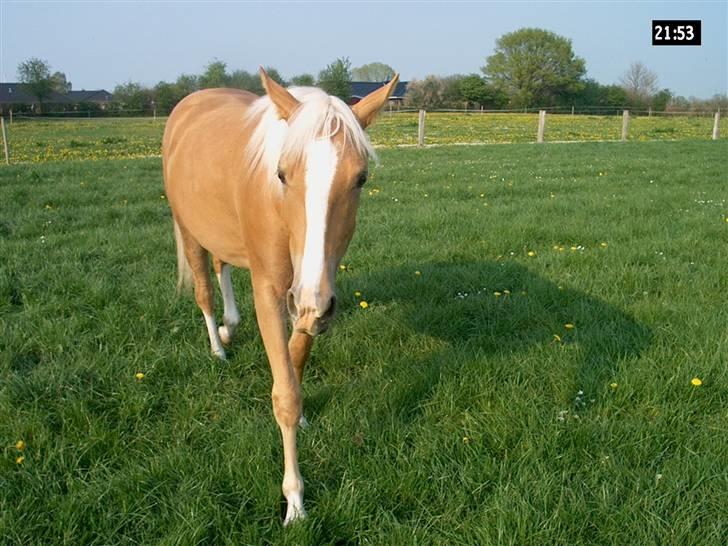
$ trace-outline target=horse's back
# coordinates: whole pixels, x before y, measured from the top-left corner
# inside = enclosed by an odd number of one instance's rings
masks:
[[[203,246],[226,261],[244,265],[246,252],[242,245],[241,224],[237,206],[242,179],[245,175],[244,150],[248,138],[245,120],[249,105],[259,97],[249,92],[233,89],[208,89],[188,95],[173,109],[166,124],[162,147],[165,190],[175,219],[193,234]]]
[[[187,96],[175,106],[168,119],[165,129],[163,141],[163,156],[166,160],[173,154],[175,149],[186,141],[192,144],[195,140],[195,135],[202,140],[202,135],[198,134],[198,129],[211,130],[224,139],[226,133],[233,137],[236,128],[241,130],[246,112],[250,104],[259,97],[249,92],[235,89],[216,88],[198,91]]]

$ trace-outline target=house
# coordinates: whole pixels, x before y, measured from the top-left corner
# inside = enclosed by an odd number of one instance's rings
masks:
[[[367,95],[383,86],[389,82],[351,82],[351,96],[348,102],[350,105],[354,105]],[[403,103],[405,94],[407,89],[408,82],[399,81],[389,99],[390,104],[400,105]]]
[[[113,95],[103,89],[87,91],[85,90],[71,91],[66,94],[59,93],[54,91],[44,100],[44,104],[51,105],[52,110],[57,111],[74,110],[81,104],[93,104],[104,110],[113,99]],[[5,114],[11,110],[18,112],[23,111],[36,111],[38,104],[38,98],[28,91],[25,85],[20,83],[0,83],[0,113]]]

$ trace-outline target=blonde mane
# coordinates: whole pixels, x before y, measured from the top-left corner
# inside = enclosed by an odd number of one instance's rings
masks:
[[[301,104],[287,122],[279,118],[275,106],[267,94],[254,101],[246,115],[245,123],[254,126],[251,137],[244,151],[251,167],[251,172],[261,167],[269,180],[274,180],[277,173],[278,165],[281,157],[294,162],[301,159],[308,144],[318,139],[328,139],[337,134],[340,130],[344,131],[344,146],[351,145],[359,155],[377,158],[374,150],[367,136],[349,106],[337,97],[331,96],[318,88],[308,87],[292,87],[287,89]]]

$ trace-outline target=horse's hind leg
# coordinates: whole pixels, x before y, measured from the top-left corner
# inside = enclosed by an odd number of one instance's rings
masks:
[[[212,352],[221,359],[227,358],[217,329],[214,313],[214,295],[210,276],[208,252],[191,236],[182,229],[181,234],[183,238],[185,255],[192,271],[195,299],[203,314],[209,337]]]
[[[223,262],[218,258],[213,256],[213,264],[221,291],[224,305],[223,326],[218,327],[218,332],[222,342],[226,345],[230,344],[233,338],[236,329],[240,322],[240,316],[235,302],[231,274],[231,266]]]

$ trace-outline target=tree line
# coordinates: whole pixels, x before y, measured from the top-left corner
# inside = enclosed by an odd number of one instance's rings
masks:
[[[668,89],[660,89],[657,75],[641,62],[632,62],[617,83],[605,85],[587,77],[586,61],[573,52],[571,40],[546,30],[535,28],[523,28],[499,37],[494,51],[477,73],[442,76],[430,75],[422,79],[409,82],[404,101],[405,107],[430,109],[447,108],[522,109],[539,107],[614,108],[661,111],[711,110],[728,108],[728,98],[724,93],[706,100],[676,96]],[[229,71],[227,63],[213,59],[200,74],[182,74],[173,82],[161,81],[152,87],[130,81],[116,86],[113,91],[114,102],[105,108],[107,112],[120,115],[154,111],[162,115],[169,113],[182,98],[195,91],[208,88],[221,87],[244,89],[260,95],[264,93],[257,73],[239,69]],[[353,68],[347,57],[335,59],[315,76],[306,72],[286,79],[273,67],[265,67],[268,74],[282,85],[317,86],[346,101],[351,97],[351,81],[388,81],[395,73],[391,66],[380,61]],[[53,73],[44,61],[32,59],[19,65],[18,76],[41,101],[53,90],[60,93],[71,88],[63,73]],[[89,109],[101,108],[97,105],[82,105]]]

